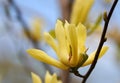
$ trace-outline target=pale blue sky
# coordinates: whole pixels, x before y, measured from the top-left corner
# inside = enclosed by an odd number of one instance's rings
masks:
[[[57,19],[57,18],[61,17],[60,9],[58,1],[60,0],[15,0],[15,1],[18,5],[22,11],[24,17],[26,21],[31,21],[31,18],[35,16],[38,16],[45,19],[47,22],[47,29],[49,30],[50,28],[54,28],[55,23]],[[119,78],[119,74],[120,76],[119,72],[116,67],[118,67],[115,64],[115,59],[113,55],[115,55],[115,45],[111,44],[111,41],[108,41],[108,45],[110,46],[110,49],[107,54],[103,59],[101,59],[96,67],[96,69],[91,76],[90,80],[88,80],[92,82],[91,83],[95,82],[93,81],[98,81],[97,83],[117,83],[117,81],[120,81]],[[120,0],[113,14],[113,16],[110,22],[110,24],[116,25],[117,26],[118,24],[120,28]],[[95,13],[92,15],[97,15],[100,13],[98,12],[103,12],[105,8],[106,10],[107,8],[101,6],[103,6],[101,1],[99,0],[98,0],[99,2],[98,4],[97,1],[94,7],[91,12]],[[49,49],[49,52],[47,53],[51,54],[51,52],[52,52],[54,51],[48,48],[46,49]],[[1,16],[5,13],[0,13],[1,17],[0,18],[2,18],[4,18]],[[3,11],[2,8],[0,8],[0,12]],[[0,23],[2,24],[2,20],[0,19]],[[53,56],[56,55],[52,53]],[[103,74],[100,73],[104,73],[104,77]],[[93,43],[94,45],[94,40]],[[95,79],[92,78],[97,78]],[[113,79],[111,80],[108,79]],[[2,1],[4,0],[0,0]],[[0,32],[2,32],[1,30]],[[7,42],[9,42],[8,40]],[[2,43],[4,43],[3,41]],[[112,55],[111,53],[112,51]],[[106,82],[105,81],[106,79]]]

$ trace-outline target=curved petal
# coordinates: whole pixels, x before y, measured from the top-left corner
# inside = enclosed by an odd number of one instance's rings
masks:
[[[45,83],[51,83],[51,81],[52,77],[48,71],[47,70],[45,77]]]
[[[57,53],[57,45],[54,39],[50,34],[45,32],[44,35],[45,41],[53,48],[56,53]]]
[[[57,79],[57,75],[54,73],[52,77],[51,83],[62,83],[62,81]]]
[[[85,48],[86,37],[87,35],[86,27],[80,23],[79,23],[76,29],[77,29],[78,43],[79,54],[80,53],[84,53],[86,49]]]
[[[69,48],[70,42],[69,31],[69,27],[70,25],[65,19],[64,29],[65,27],[65,32],[67,43],[68,52],[70,52],[70,46]]]
[[[86,0],[82,1],[84,0],[75,0],[74,3],[72,10],[73,10],[71,16],[71,23],[73,23],[77,25],[78,25],[79,22],[84,23],[85,23],[86,19],[93,4],[94,0],[89,0],[91,1]]]
[[[58,76],[54,73],[51,80],[51,83],[57,83],[58,82],[57,77]]]
[[[47,71],[45,78],[45,83],[63,83],[59,80],[57,80],[57,75],[54,73],[53,75],[49,75],[51,74]]]
[[[35,74],[36,73],[31,72],[32,78],[33,83],[42,83],[42,81],[40,77]]]
[[[41,29],[41,24],[39,19],[35,19],[35,21],[33,23],[33,27],[32,34],[33,38],[37,41],[41,39],[41,31],[42,27]]]
[[[28,49],[27,52],[34,58],[45,63],[49,64],[62,69],[64,70],[68,69],[68,67],[62,63],[56,60],[49,56],[44,52],[40,50],[36,49]]]
[[[59,20],[57,20],[56,26],[55,30],[56,38],[58,41],[58,46],[59,44],[58,49],[59,49],[58,52],[60,60],[65,64],[68,65],[69,51],[68,53],[67,42],[65,32],[65,30],[61,21]]]
[[[85,22],[88,16],[90,10],[94,2],[94,0],[91,0],[87,1],[89,0],[85,0],[82,2],[82,6],[81,17],[80,16],[81,21],[78,22],[86,23]]]
[[[78,54],[78,41],[77,37],[76,28],[74,24],[70,24],[69,29],[69,35],[70,39],[71,51],[72,57],[71,55],[70,64],[71,66],[75,67],[78,63],[79,58],[77,57],[79,57]]]
[[[83,0],[75,0],[73,6],[71,15],[70,22],[76,25],[78,25],[79,22],[81,22],[81,18],[82,6],[81,6],[83,2]]]
[[[86,61],[82,66],[84,66],[88,65],[92,63],[94,59],[96,51],[94,51],[94,52],[90,54],[90,55]],[[99,55],[99,59],[100,58],[105,54],[108,49],[108,47],[106,46],[104,46],[101,51]]]

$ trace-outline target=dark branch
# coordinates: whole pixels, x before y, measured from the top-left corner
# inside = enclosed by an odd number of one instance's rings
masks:
[[[104,28],[102,34],[100,42],[96,53],[95,56],[94,60],[91,66],[90,67],[90,68],[86,74],[82,82],[83,83],[85,83],[88,78],[92,72],[96,65],[99,55],[104,43],[106,40],[105,36],[107,31],[108,25],[113,12],[118,1],[119,0],[115,0],[112,6],[108,15],[107,17],[107,13],[105,18],[108,20],[104,20],[105,22]]]
[[[73,74],[79,77],[84,78],[85,76],[80,74],[77,70],[76,72],[72,72],[75,73]]]

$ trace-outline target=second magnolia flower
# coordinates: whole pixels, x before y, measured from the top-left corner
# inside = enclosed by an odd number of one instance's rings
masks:
[[[36,59],[48,64],[49,64],[62,69],[65,70],[75,67],[79,68],[81,66],[85,66],[91,64],[94,59],[94,58],[96,51],[95,51],[88,56],[87,57],[86,50],[87,50],[85,46],[86,38],[87,34],[86,27],[80,23],[76,26],[75,24],[70,24],[66,21],[64,25],[59,19],[56,24],[55,29],[56,41],[49,33],[45,33],[44,36],[47,43],[53,48],[56,53],[57,57],[58,55],[58,60],[55,59],[46,54],[44,51],[36,49],[28,49],[27,51],[30,55]],[[103,56],[106,52],[108,48],[107,46],[104,46],[101,51],[99,57],[99,58]]]

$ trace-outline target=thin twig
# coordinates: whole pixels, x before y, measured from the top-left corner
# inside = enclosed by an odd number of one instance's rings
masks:
[[[105,36],[107,31],[108,25],[113,12],[116,5],[118,1],[119,0],[115,0],[113,4],[107,17],[104,17],[107,19],[103,21],[105,21],[105,23],[104,28],[102,34],[100,42],[96,53],[95,56],[94,60],[91,66],[90,67],[90,68],[86,74],[82,82],[83,83],[85,83],[88,78],[92,72],[95,67],[96,64],[98,59],[99,55],[104,43],[106,40]]]
[[[81,74],[77,71],[79,70],[74,69],[76,70],[73,69],[71,69],[68,71],[79,77],[84,78],[84,75]]]

